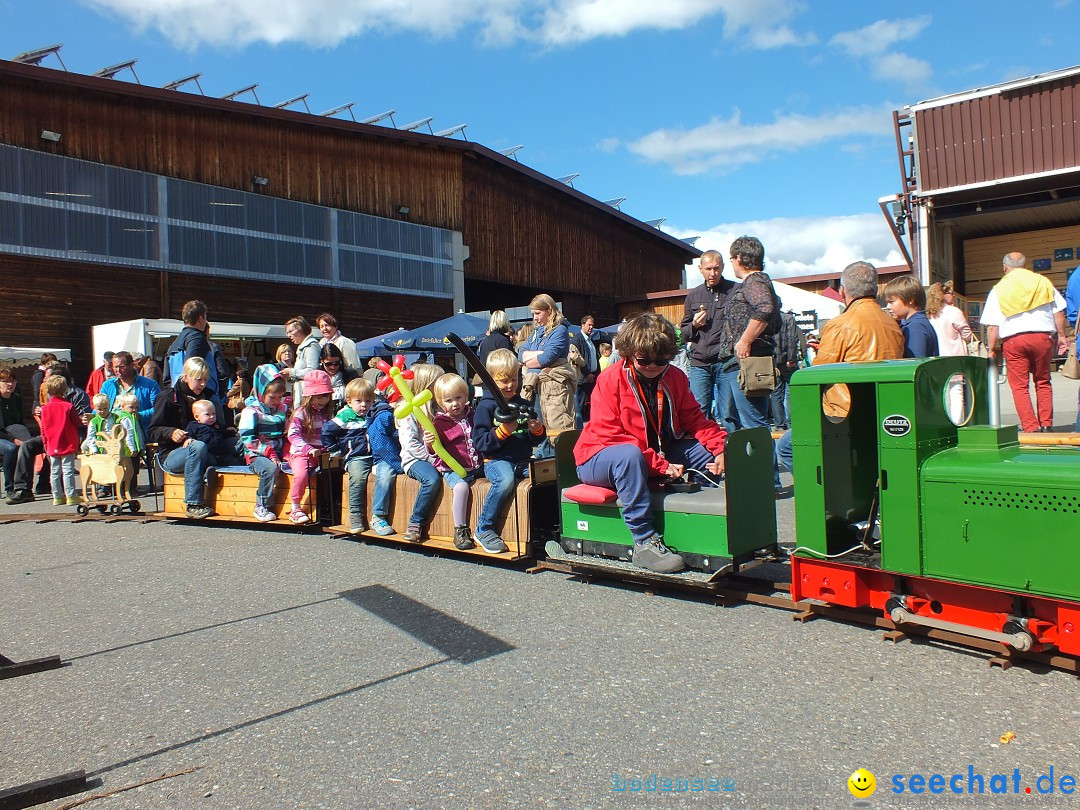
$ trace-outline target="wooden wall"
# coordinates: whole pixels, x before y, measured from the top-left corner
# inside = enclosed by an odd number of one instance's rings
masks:
[[[985,297],[1002,276],[1002,258],[1006,253],[1017,251],[1024,253],[1028,260],[1027,267],[1034,270],[1034,259],[1051,259],[1051,269],[1043,272],[1057,288],[1063,290],[1067,282],[1067,271],[1080,265],[1080,225],[1016,233],[965,240],[963,246],[965,282],[965,293],[973,300],[985,301]],[[1054,249],[1073,248],[1074,259],[1053,262]]]
[[[413,328],[451,315],[451,301],[426,297],[338,290],[334,288],[258,282],[253,284],[243,279],[181,274],[86,263],[76,263],[0,254],[0,314],[0,345],[70,348],[77,381],[84,381],[96,363],[92,355],[92,325],[141,318],[179,318],[183,302],[197,298],[207,302],[210,322],[219,321],[279,324],[298,314],[313,322],[316,315],[327,310],[336,315],[343,333],[357,341],[401,327]]]
[[[559,194],[521,174],[506,171],[491,162],[469,159],[464,161],[464,234],[472,256],[465,266],[468,278],[515,284],[534,289],[614,298],[675,287],[681,282],[684,266],[691,254],[590,205]]]
[[[279,112],[273,122],[245,111],[247,104],[231,102],[228,114],[189,103],[186,93],[169,93],[170,102],[133,98],[117,93],[90,92],[75,86],[51,83],[45,93],[39,84],[15,79],[0,69],[0,82],[5,102],[0,108],[0,141],[36,150],[44,148],[39,133],[45,128],[62,134],[61,143],[44,145],[46,150],[72,157],[251,192],[255,174],[269,178],[268,194],[300,201],[397,219],[399,205],[410,207],[409,221],[461,231],[462,227],[461,151],[426,142],[411,142],[312,124],[311,117]]]

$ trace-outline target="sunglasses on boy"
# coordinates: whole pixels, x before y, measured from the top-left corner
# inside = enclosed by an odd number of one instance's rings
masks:
[[[632,357],[636,365],[640,367],[648,367],[663,368],[670,364],[672,358],[646,358],[636,356]]]

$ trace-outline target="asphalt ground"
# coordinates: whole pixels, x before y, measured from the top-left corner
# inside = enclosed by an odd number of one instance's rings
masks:
[[[868,807],[1031,806],[1074,802],[1060,791],[1062,776],[1080,777],[1080,685],[1074,675],[1020,666],[1002,672],[980,655],[933,642],[884,643],[881,631],[823,620],[799,624],[785,611],[749,605],[722,608],[707,600],[648,594],[636,587],[584,582],[552,571],[532,576],[516,569],[297,532],[198,527],[167,523],[0,524],[0,652],[17,661],[58,654],[69,664],[61,669],[0,681],[0,789],[83,768],[105,793],[165,774],[198,769],[87,805],[114,808],[588,807],[709,805],[733,808],[841,808],[855,805],[846,778],[860,766],[875,774],[878,786]],[[793,542],[793,501],[777,502],[781,537]],[[913,794],[907,786],[915,773],[943,792]],[[41,500],[5,510],[51,513],[55,508]],[[1057,386],[1054,393],[1075,407],[1076,383]]]

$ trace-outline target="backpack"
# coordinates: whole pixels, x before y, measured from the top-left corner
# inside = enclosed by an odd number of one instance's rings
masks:
[[[165,379],[174,387],[183,374],[183,367],[187,358],[182,350],[176,349],[168,353],[165,358]],[[206,387],[213,391],[216,397],[220,398],[219,381],[214,347],[212,347],[211,353],[205,360],[210,372]]]

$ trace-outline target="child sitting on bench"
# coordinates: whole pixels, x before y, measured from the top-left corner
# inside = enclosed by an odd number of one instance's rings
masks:
[[[217,421],[217,409],[211,400],[195,400],[191,406],[193,418],[184,429],[190,438],[205,444],[213,467],[243,466],[243,461],[237,450],[237,437]]]
[[[245,458],[251,471],[259,476],[254,517],[261,522],[269,522],[277,519],[271,508],[277,475],[281,467],[286,425],[287,410],[284,401],[287,385],[274,364],[263,364],[256,369],[253,378],[253,392],[247,399],[239,420],[239,434],[243,442]]]
[[[513,495],[517,480],[527,477],[529,460],[535,447],[541,443],[546,435],[544,427],[534,412],[527,420],[524,415],[531,411],[531,405],[517,394],[521,365],[512,351],[505,349],[496,349],[488,355],[485,365],[507,402],[519,410],[512,412],[502,412],[491,393],[487,392],[477,405],[474,418],[473,443],[484,460],[484,474],[491,484],[477,523],[475,539],[486,552],[497,553],[506,550],[505,543],[495,530],[498,518]]]
[[[659,314],[648,312],[635,316],[621,327],[614,343],[620,359],[599,376],[592,394],[591,418],[582,431],[574,449],[578,477],[583,483],[615,490],[622,505],[622,514],[634,541],[632,560],[637,567],[660,573],[674,573],[686,567],[681,557],[669,549],[654,528],[649,478],[679,479],[689,469],[702,470],[717,475],[723,472],[726,431],[705,416],[691,392],[686,374],[670,365],[676,351],[675,327]]]

